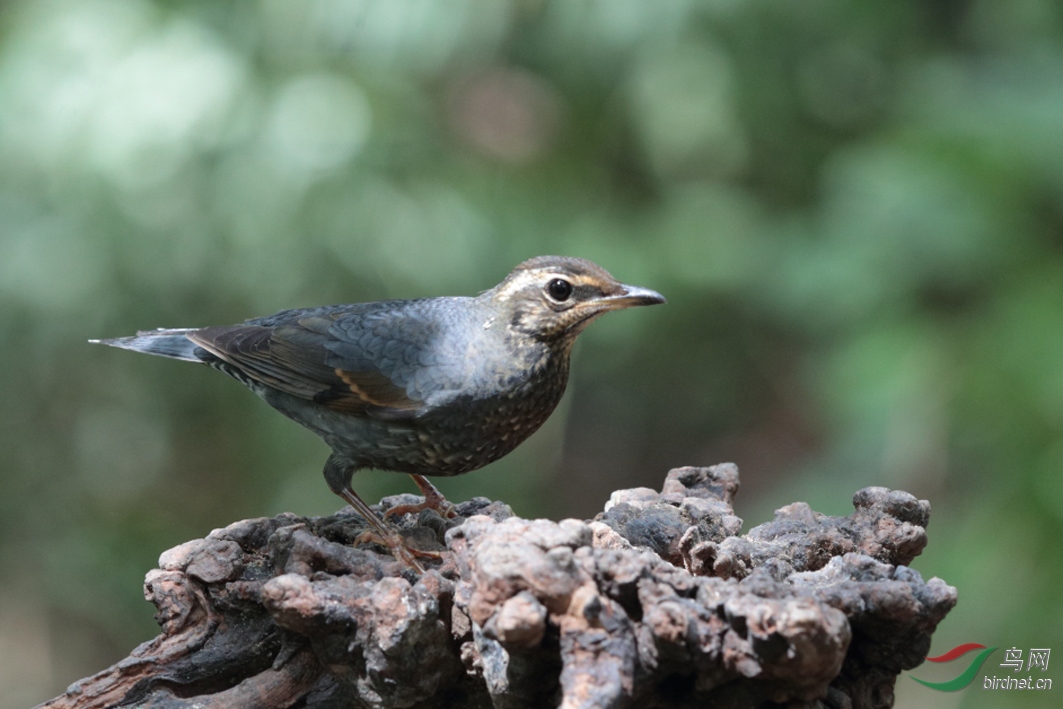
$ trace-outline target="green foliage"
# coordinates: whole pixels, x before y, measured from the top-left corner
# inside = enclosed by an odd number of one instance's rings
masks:
[[[521,515],[592,515],[615,487],[659,484],[669,466],[735,460],[744,471],[739,513],[755,523],[780,504],[803,498],[824,512],[848,513],[850,493],[868,484],[901,487],[933,502],[931,545],[916,567],[960,587],[960,604],[936,635],[935,650],[973,641],[1008,647],[1051,647],[1063,634],[1063,552],[1063,10],[1053,0],[857,3],[834,0],[556,0],[408,0],[216,2],[21,0],[0,9],[0,446],[0,707],[30,705],[124,654],[155,631],[137,584],[161,550],[236,519],[279,512],[322,513],[337,506],[320,478],[325,446],[213,371],[89,346],[85,340],[154,327],[229,323],[291,306],[482,291],[531,254],[560,253],[593,258],[624,281],[656,288],[670,298],[667,307],[609,316],[588,330],[576,355],[572,392],[552,422],[509,459],[440,486],[455,498],[481,494],[508,499]],[[366,471],[354,480],[367,499],[411,488],[402,477]],[[941,698],[901,677],[902,705],[930,705]],[[992,706],[997,699],[972,688],[959,697],[963,707]],[[1048,706],[1050,692],[1016,698],[1024,706]]]

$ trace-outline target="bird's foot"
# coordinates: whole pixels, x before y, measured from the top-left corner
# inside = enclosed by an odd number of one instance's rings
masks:
[[[415,514],[427,509],[432,509],[445,519],[457,517],[456,507],[446,499],[434,485],[423,476],[412,474],[410,475],[424,496],[424,501],[417,504],[398,505],[387,510],[384,514],[385,519],[392,518],[411,513]]]
[[[389,519],[412,513],[416,514],[426,509],[430,509],[434,510],[443,518],[452,518],[457,516],[456,507],[444,498],[441,497],[435,500],[427,497],[422,503],[398,505],[387,510],[384,514],[385,518]]]
[[[414,549],[410,547],[402,536],[378,518],[369,506],[347,485],[336,493],[351,505],[355,510],[373,529],[366,530],[356,538],[355,545],[366,542],[379,543],[388,548],[396,560],[419,573],[424,573],[425,569],[421,563],[417,561],[417,556],[439,558],[438,554]]]
[[[399,534],[391,534],[384,536],[375,531],[365,530],[354,541],[354,545],[369,544],[379,544],[387,547],[395,558],[421,573],[425,572],[423,567],[416,559],[421,558],[438,560],[442,558],[442,554],[437,551],[422,550],[409,545],[405,539]]]

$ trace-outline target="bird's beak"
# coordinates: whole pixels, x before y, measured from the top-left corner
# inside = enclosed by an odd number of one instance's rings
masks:
[[[639,306],[662,304],[666,302],[665,298],[655,291],[645,288],[627,285],[621,285],[618,293],[603,298],[598,301],[601,307],[607,310],[613,310]]]

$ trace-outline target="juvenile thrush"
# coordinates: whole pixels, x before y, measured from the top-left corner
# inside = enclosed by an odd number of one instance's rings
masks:
[[[560,401],[567,382],[571,346],[582,329],[606,311],[666,302],[656,291],[621,284],[597,264],[579,258],[540,256],[519,264],[499,285],[474,297],[445,297],[386,301],[290,310],[229,326],[143,331],[134,336],[92,342],[211,366],[240,381],[280,412],[318,434],[333,450],[323,469],[328,486],[364,517],[395,556],[420,571],[415,555],[398,534],[380,521],[350,486],[357,469],[374,468],[409,473],[424,494],[424,504],[391,509],[387,515],[433,507],[447,514],[450,506],[424,475],[450,476],[475,470],[504,456],[539,428]]]

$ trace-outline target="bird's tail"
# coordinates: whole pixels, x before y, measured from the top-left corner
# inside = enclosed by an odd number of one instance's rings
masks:
[[[196,355],[197,345],[187,338],[186,334],[195,329],[157,329],[159,330],[141,331],[132,336],[109,339],[89,340],[90,342],[176,359],[193,362],[203,362],[204,360]]]

